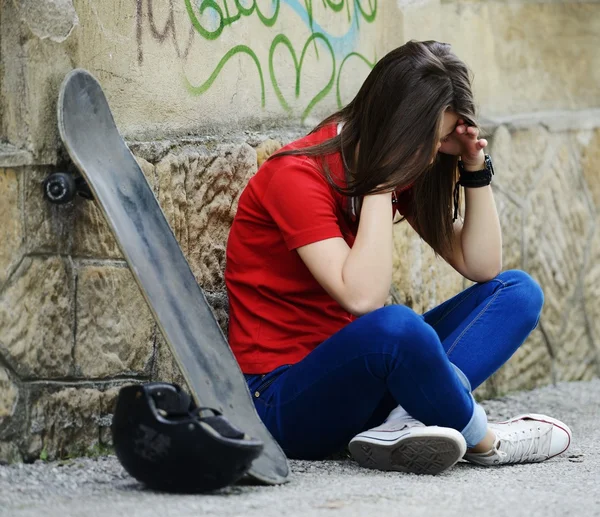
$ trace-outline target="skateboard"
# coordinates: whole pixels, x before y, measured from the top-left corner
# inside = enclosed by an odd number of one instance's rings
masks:
[[[223,334],[144,175],[116,127],[108,102],[98,81],[87,70],[77,69],[69,73],[62,83],[57,106],[59,132],[67,152],[89,187],[93,198],[102,211],[138,285],[198,405],[218,409],[235,425],[249,435],[262,441],[265,445],[262,453],[253,463],[248,475],[264,484],[280,484],[286,482],[289,472],[286,456],[263,424],[256,412],[243,375]]]

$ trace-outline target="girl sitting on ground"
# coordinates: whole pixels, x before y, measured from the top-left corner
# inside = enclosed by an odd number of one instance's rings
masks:
[[[539,414],[522,415],[501,423],[490,423],[471,393],[507,361],[537,325],[543,303],[542,288],[523,271],[502,271],[501,230],[490,182],[494,171],[478,130],[468,70],[445,43],[412,41],[390,52],[376,64],[352,102],[323,121],[309,135],[283,148],[262,166],[241,195],[227,246],[226,281],[230,304],[230,344],[245,375],[259,415],[290,458],[323,459],[347,446],[360,465],[371,468],[435,474],[451,467],[462,458],[484,466],[543,461],[567,450],[572,434],[564,422]],[[384,306],[392,281],[392,224],[395,215],[401,214],[435,252],[475,285],[422,315],[403,305]],[[464,217],[457,217],[460,186],[465,190]]]

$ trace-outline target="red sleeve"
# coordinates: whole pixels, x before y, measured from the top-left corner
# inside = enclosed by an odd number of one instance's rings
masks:
[[[274,172],[262,200],[264,207],[280,230],[288,249],[292,250],[311,243],[335,237],[343,237],[338,222],[336,201],[332,189],[323,174],[305,159],[303,162],[282,167]]]
[[[396,198],[395,208],[403,217],[409,214],[411,210],[412,198],[412,188],[410,188],[400,191],[396,191]]]

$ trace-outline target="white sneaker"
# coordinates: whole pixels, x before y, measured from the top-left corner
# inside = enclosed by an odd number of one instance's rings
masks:
[[[426,426],[406,414],[402,417],[389,419],[383,424],[359,434],[351,440],[348,447],[354,459],[363,467],[387,471],[391,470],[419,474],[437,474],[453,466],[466,453],[466,443],[464,437],[456,430],[449,428],[433,426]]]
[[[570,445],[572,436],[571,431],[567,425],[560,421],[544,415],[534,414],[527,414],[518,416],[507,421],[488,425],[496,435],[496,441],[492,450],[486,453],[466,453],[465,459],[478,465],[489,466],[508,464],[539,462],[545,461],[566,451]]]

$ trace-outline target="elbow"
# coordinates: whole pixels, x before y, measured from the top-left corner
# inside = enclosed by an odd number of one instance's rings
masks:
[[[487,278],[488,276],[488,281],[493,279],[497,277],[503,270],[503,263],[501,255],[495,262],[495,263],[489,265],[487,270],[486,273]]]
[[[494,279],[503,271],[503,258],[501,250],[490,252],[483,250],[479,250],[475,255],[464,256],[463,269],[463,276],[474,282],[483,283]]]
[[[359,317],[374,311],[381,308],[385,305],[385,299],[381,300],[377,299],[370,299],[366,297],[362,297],[347,304],[345,309],[353,315]]]
[[[485,283],[490,281],[494,279],[497,275],[498,274],[480,274],[478,275],[471,275],[469,276],[469,280],[470,280],[477,283]]]
[[[469,274],[469,279],[475,282],[480,283],[484,283],[492,280],[498,276],[502,271],[502,261],[496,264],[491,264],[486,267],[474,272],[470,275]]]

